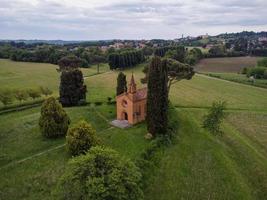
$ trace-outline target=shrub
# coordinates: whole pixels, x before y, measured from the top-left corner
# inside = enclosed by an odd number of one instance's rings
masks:
[[[40,89],[41,93],[46,96],[53,94],[52,93],[52,91],[47,87],[42,87],[41,85]]]
[[[0,101],[5,105],[11,104],[13,101],[13,96],[11,91],[9,90],[2,90],[4,91],[0,91]]]
[[[252,67],[254,68],[250,68],[247,73],[248,78],[249,77],[252,76],[257,79],[261,79],[264,78],[264,73],[266,69],[265,67]]]
[[[263,58],[257,61],[257,66],[266,67],[267,67],[267,58]]]
[[[67,148],[70,153],[74,156],[81,154],[83,154],[87,151],[93,146],[95,146],[99,143],[96,135],[96,131],[92,128],[92,126],[85,121],[81,121],[68,130],[66,138]]]
[[[103,102],[98,101],[94,103],[96,104],[94,105],[99,106],[103,104]]]
[[[121,157],[117,152],[111,149],[98,146],[91,148],[86,154],[74,158],[70,160],[64,174],[59,181],[55,194],[56,198],[66,200],[70,199],[75,200],[83,199],[106,200],[116,199],[117,200],[138,200],[143,199],[143,194],[140,188],[141,174],[134,163]]]
[[[41,110],[41,115],[39,120],[39,124],[42,135],[48,138],[50,138],[62,136],[66,135],[67,129],[68,131],[68,126],[70,122],[70,120],[60,103],[58,103],[54,97],[48,97],[50,98],[46,99],[42,105]]]
[[[27,100],[27,99],[29,96],[27,92],[23,90],[16,90],[15,93],[15,97],[19,102],[20,100],[20,102],[24,100],[24,101]]]
[[[33,99],[40,97],[41,97],[41,91],[37,89],[31,89],[27,90],[27,92],[30,98],[31,97]]]
[[[226,103],[224,102],[214,102],[207,115],[204,116],[203,127],[208,130],[212,133],[215,134],[222,133],[222,131],[220,129],[221,124],[225,116],[224,109],[225,111]]]
[[[243,74],[247,74],[248,70],[248,68],[246,67],[244,67],[241,72]]]

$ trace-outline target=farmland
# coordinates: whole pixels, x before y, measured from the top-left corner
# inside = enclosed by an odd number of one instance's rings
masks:
[[[230,57],[225,58],[215,58],[203,59],[195,66],[196,71],[201,72],[216,72],[221,73],[225,72],[232,73],[237,73],[241,72],[244,67],[250,67],[255,66],[260,57]]]
[[[176,141],[165,150],[151,183],[145,190],[145,199],[165,200],[180,199],[264,199],[267,194],[267,151],[266,147],[267,135],[267,93],[266,89],[211,78],[201,75],[195,75],[193,79],[180,81],[171,88],[170,99],[178,114],[177,122],[179,126]],[[0,199],[51,199],[52,192],[70,157],[65,151],[64,138],[53,140],[44,139],[39,132],[38,123],[40,112],[40,106],[22,111],[0,115],[0,170],[1,174],[0,187]],[[104,144],[113,148],[129,159],[136,160],[147,147],[149,142],[143,138],[146,133],[145,122],[129,129],[123,130],[111,127],[108,122],[115,117],[115,105],[106,105],[107,97],[115,97],[116,78],[119,71],[108,71],[107,66],[103,64],[101,74],[95,75],[95,67],[88,69],[84,69],[85,81],[88,89],[87,102],[101,102],[103,105],[96,106],[92,104],[80,107],[65,108],[71,119],[71,125],[80,120],[84,119],[92,124]],[[46,64],[13,62],[6,60],[0,60],[0,83],[11,88],[22,87],[29,87],[33,84],[46,86],[50,88],[57,94],[59,75],[55,70],[56,66]],[[214,100],[223,100],[227,102],[227,117],[223,125],[223,136],[214,136],[202,128],[202,118]],[[143,77],[142,69],[146,63],[124,71],[128,79],[133,71],[138,87],[142,87],[139,80]]]
[[[202,60],[196,65],[195,70],[199,73],[205,74],[209,76],[226,80],[253,86],[267,88],[267,80],[265,79],[260,79],[252,80],[244,74],[241,74],[243,68],[256,66],[258,60],[262,58],[263,57],[233,57],[231,58],[216,58],[204,59]]]

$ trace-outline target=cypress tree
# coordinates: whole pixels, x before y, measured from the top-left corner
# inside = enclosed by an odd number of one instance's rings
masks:
[[[117,80],[117,85],[116,92],[117,96],[127,91],[127,86],[126,75],[124,73],[120,72],[118,75]]]
[[[168,119],[167,115],[168,105],[168,101],[167,78],[167,68],[166,61],[161,61],[160,57],[154,57],[151,62],[149,70],[148,81],[148,86],[147,84],[148,89],[147,98],[147,126],[148,132],[152,134],[154,136],[161,134],[166,134],[167,132],[167,127]]]
[[[84,81],[82,72],[78,69],[73,69],[75,70],[66,70],[62,71],[61,75],[60,88],[60,102],[61,102],[63,106],[73,106],[78,105],[81,101],[85,101],[86,97],[86,93],[87,89],[86,90],[86,85],[84,85]]]

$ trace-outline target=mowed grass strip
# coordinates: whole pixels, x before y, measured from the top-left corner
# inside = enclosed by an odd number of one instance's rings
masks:
[[[146,190],[146,199],[162,200],[191,199],[243,199],[264,199],[267,194],[267,161],[262,154],[258,152],[258,146],[251,146],[250,140],[247,140],[243,133],[239,132],[229,124],[225,123],[223,127],[224,135],[216,137],[201,128],[201,120],[204,113],[202,109],[179,109],[179,122],[180,126],[178,135],[177,144],[169,148],[165,153],[160,164],[160,171],[154,179],[154,183]]]
[[[171,88],[170,97],[171,100],[175,106],[190,107],[204,107],[211,106],[213,101],[217,101],[219,100],[227,102],[227,106],[229,109],[233,109],[258,110],[267,110],[267,89],[260,88],[229,82],[222,80],[217,80],[212,78],[195,75],[190,81],[186,80],[183,80],[177,83]]]

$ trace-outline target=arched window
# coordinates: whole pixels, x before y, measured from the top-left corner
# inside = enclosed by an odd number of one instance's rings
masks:
[[[122,101],[122,106],[125,107],[127,107],[127,101],[125,100]]]

